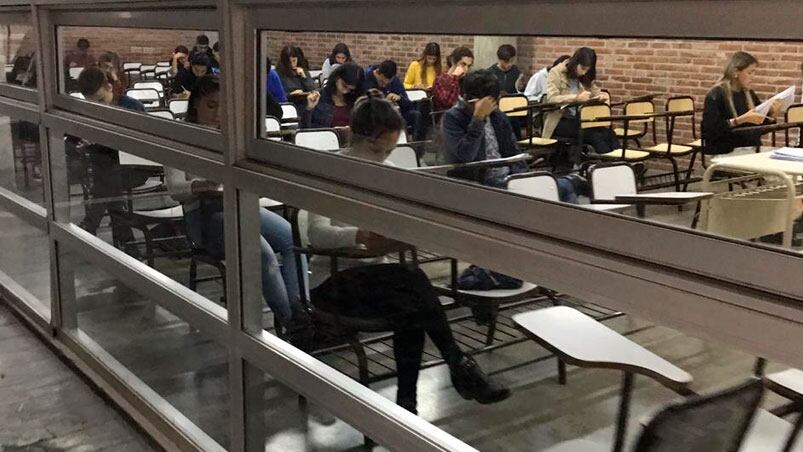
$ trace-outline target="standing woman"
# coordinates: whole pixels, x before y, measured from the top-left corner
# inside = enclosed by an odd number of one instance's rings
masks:
[[[760,104],[759,98],[751,88],[758,61],[749,53],[738,51],[731,57],[718,84],[712,88],[706,96],[701,130],[705,145],[702,151],[706,154],[727,154],[738,148],[749,147],[753,149],[761,145],[761,132],[734,132],[734,128],[745,125],[759,125],[771,120],[754,110],[755,106]],[[780,114],[781,102],[776,100],[770,110],[770,115],[776,117]]]
[[[596,69],[597,57],[595,51],[590,48],[584,47],[577,50],[568,60],[553,67],[549,72],[547,82],[546,102],[584,102],[604,95],[596,83]],[[553,134],[562,137],[573,138],[578,135],[580,124],[577,107],[572,107],[546,113],[543,134],[544,138],[550,138]],[[584,143],[593,147],[596,153],[605,154],[622,147],[613,131],[607,126],[584,129]]]
[[[283,48],[280,54],[279,62],[276,68],[281,80],[282,84],[290,102],[294,103],[300,112],[304,110],[306,102],[306,98],[314,89],[314,85],[313,81],[305,67],[306,61],[303,54],[299,48],[287,45]]]
[[[407,70],[404,82],[405,89],[430,89],[434,83],[435,79],[442,73],[442,62],[440,46],[434,42],[430,42],[425,47],[420,58],[411,62]]]
[[[336,44],[331,53],[323,62],[321,74],[322,80],[328,79],[334,69],[338,66],[352,61],[351,53],[347,45],[343,43]]]
[[[347,62],[334,70],[331,74],[325,87],[321,89],[320,99],[315,106],[308,103],[306,126],[310,128],[330,128],[349,127],[351,122],[351,114],[355,102],[362,94],[361,88],[365,75],[364,70],[354,62]]]

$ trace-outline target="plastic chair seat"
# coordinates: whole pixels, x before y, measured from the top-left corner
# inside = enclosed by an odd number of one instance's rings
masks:
[[[696,140],[685,144],[685,145],[693,148],[702,148],[702,139],[698,139]]]
[[[517,144],[524,146],[550,146],[555,144],[558,142],[556,139],[537,137],[532,137],[531,139],[529,138],[517,141]]]
[[[638,129],[628,128],[627,135],[627,137],[638,137],[644,135],[644,131]],[[617,137],[624,137],[625,133],[624,128],[614,128],[614,133],[615,133]]]
[[[781,451],[789,436],[793,427],[791,423],[764,410],[758,410],[754,419],[745,436],[744,441],[739,449],[739,452],[754,452]],[[803,442],[797,441],[791,452],[803,452]]]
[[[630,149],[626,149],[624,156],[624,160],[631,161],[635,161],[642,160],[646,159],[650,157],[650,153],[645,151]],[[603,158],[610,159],[622,159],[622,149],[620,148],[607,153],[597,155]]]
[[[173,207],[161,209],[149,210],[133,211],[133,214],[143,217],[162,220],[173,219],[177,220],[183,218],[183,207],[180,205],[178,205]]]
[[[670,153],[674,155],[681,154],[686,154],[692,152],[693,148],[688,146],[677,144],[672,144]],[[669,143],[661,143],[643,150],[655,153],[666,153],[669,149]]]

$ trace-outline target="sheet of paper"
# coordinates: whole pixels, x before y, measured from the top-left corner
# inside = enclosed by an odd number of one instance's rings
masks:
[[[776,99],[782,101],[782,111],[789,107],[794,101],[796,86],[793,85],[772,97],[755,108],[756,112],[766,116],[768,113],[773,103]]]

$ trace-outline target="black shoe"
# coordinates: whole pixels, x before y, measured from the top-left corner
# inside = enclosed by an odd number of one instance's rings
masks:
[[[403,399],[405,398],[399,399],[397,396],[397,405],[416,415],[418,414],[417,409],[417,403],[415,398],[411,399]]]
[[[315,332],[311,318],[308,312],[301,304],[296,302],[291,304],[291,319],[285,327],[287,339],[291,344],[303,351],[309,352],[313,350]]]
[[[450,366],[451,378],[453,385],[459,394],[466,400],[475,400],[481,404],[490,404],[499,402],[508,398],[511,393],[508,388],[485,375],[474,360],[468,356],[464,356],[458,363]]]

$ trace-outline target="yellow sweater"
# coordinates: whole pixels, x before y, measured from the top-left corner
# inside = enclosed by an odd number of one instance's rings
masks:
[[[425,79],[422,81],[421,74],[421,67],[418,60],[414,60],[410,64],[405,75],[404,84],[405,89],[412,89],[421,84],[431,88],[437,76],[434,66],[429,66],[426,68]]]

